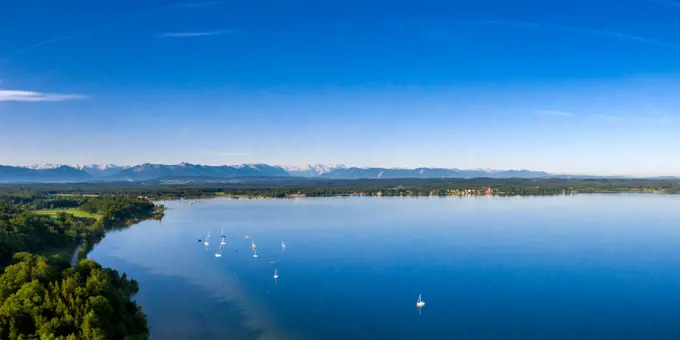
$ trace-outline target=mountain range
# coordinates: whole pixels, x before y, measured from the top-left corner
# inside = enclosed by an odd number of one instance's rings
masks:
[[[68,165],[62,164],[46,163],[38,164],[23,166],[30,169],[38,170],[42,170],[53,169],[65,166],[81,170],[89,174],[94,178],[111,176],[117,174],[122,170],[130,168],[132,166],[109,164],[74,164]]]
[[[374,178],[378,179],[397,178],[475,178],[479,177],[500,178],[541,178],[550,177],[551,175],[545,172],[540,171],[520,170],[469,170],[438,168],[395,169],[385,168],[338,168],[328,172],[320,174],[318,177],[334,179],[357,179]]]
[[[168,178],[217,179],[247,177],[300,177],[326,179],[380,179],[413,178],[541,178],[553,177],[558,178],[596,178],[593,176],[579,176],[557,175],[541,171],[521,170],[509,170],[429,168],[425,167],[412,169],[375,167],[369,168],[348,167],[341,164],[326,165],[322,164],[312,164],[297,166],[280,166],[264,164],[251,164],[214,166],[185,163],[171,165],[146,163],[134,166],[107,164],[91,164],[85,165],[43,164],[20,166],[0,166],[0,182],[75,182],[98,181],[142,181]]]
[[[39,169],[34,169],[25,167],[3,166],[0,165],[0,182],[82,182],[92,180],[92,176],[86,172],[69,166],[59,166],[51,168]]]

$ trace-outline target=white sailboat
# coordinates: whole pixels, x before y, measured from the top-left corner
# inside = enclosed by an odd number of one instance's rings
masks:
[[[257,252],[255,248],[253,255],[253,257],[254,259],[259,257],[259,254],[258,256]]]
[[[420,293],[416,304],[416,306],[419,308],[421,308],[425,306],[425,302],[422,299],[422,297]]]
[[[279,277],[277,269],[276,268],[273,276],[274,279],[278,279]]]
[[[256,249],[256,245],[254,241],[253,240],[251,245],[252,249]]]
[[[221,233],[221,237],[224,238],[225,236],[224,231],[224,227],[222,227]]]
[[[208,233],[206,237],[206,239],[204,243],[204,244],[206,247],[209,246],[210,236],[210,231],[208,231]]]
[[[286,249],[286,245],[285,242],[282,241],[281,246],[282,250],[285,250]]]
[[[223,235],[221,239],[220,246],[222,246],[222,247],[226,245],[228,243],[225,240],[225,236]]]
[[[222,249],[223,249],[221,246],[219,251],[215,253],[215,257],[218,258],[222,257]]]

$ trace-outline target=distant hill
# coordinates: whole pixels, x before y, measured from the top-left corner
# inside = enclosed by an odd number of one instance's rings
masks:
[[[92,176],[85,171],[66,166],[60,166],[52,168],[38,169],[32,169],[24,167],[10,166],[0,166],[0,182],[81,182],[91,180]]]
[[[397,178],[479,178],[483,177],[488,178],[541,178],[550,177],[551,175],[545,172],[540,171],[520,170],[466,170],[456,169],[434,168],[401,169],[385,168],[359,168],[353,167],[351,168],[335,169],[329,172],[321,174],[319,178],[340,179],[367,179],[374,178],[378,179]]]
[[[227,178],[238,177],[265,177],[288,176],[290,175],[281,167],[262,164],[247,164],[232,166],[211,166],[183,163],[175,165],[152,164],[146,163],[144,164],[125,169],[112,176],[111,179],[127,179],[135,181],[164,178],[193,177]]]
[[[63,164],[45,163],[41,164],[36,164],[23,166],[30,169],[38,170],[42,170],[53,169],[66,166],[87,172],[94,178],[101,177],[105,177],[114,175],[125,169],[129,168],[132,166],[109,164]]]
[[[583,179],[594,178],[626,178],[622,176],[599,176],[552,174],[543,171],[521,170],[461,169],[451,168],[432,168],[424,167],[412,169],[375,167],[369,168],[350,167],[340,164],[309,164],[298,166],[276,166],[264,164],[251,164],[214,166],[185,163],[171,165],[146,163],[134,166],[126,166],[110,164],[66,165],[48,163],[21,167],[5,166],[0,173],[0,182],[29,181],[141,181],[165,179],[198,181],[203,180],[221,181],[225,179],[263,177],[302,177],[310,179],[383,179],[416,178],[430,179],[443,178],[493,178],[497,179],[518,178],[522,179],[563,178]],[[676,177],[657,177],[665,179],[671,179]]]
[[[347,167],[342,164],[304,164],[306,165],[294,166],[285,166],[283,167],[289,175],[297,177],[316,177],[323,174],[330,172],[337,169],[344,169]]]

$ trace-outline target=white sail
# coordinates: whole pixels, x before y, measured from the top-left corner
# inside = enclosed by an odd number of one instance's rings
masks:
[[[416,306],[419,307],[419,308],[424,306],[425,304],[425,303],[422,299],[422,297],[420,293],[417,301]]]

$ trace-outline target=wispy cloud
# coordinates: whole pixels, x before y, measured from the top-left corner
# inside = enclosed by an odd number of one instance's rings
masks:
[[[158,37],[165,38],[184,38],[197,37],[214,36],[226,34],[230,34],[235,32],[235,30],[227,29],[229,30],[215,30],[211,31],[189,32],[170,32],[159,34],[158,33]]]
[[[453,23],[464,25],[488,25],[509,26],[522,27],[534,29],[547,29],[567,32],[571,32],[589,34],[621,40],[641,43],[678,50],[680,51],[680,45],[664,41],[613,31],[608,30],[558,25],[538,23],[513,21],[493,20],[460,20]]]
[[[15,51],[5,56],[5,58],[9,58],[14,56],[45,45],[51,44],[70,39],[74,37],[75,36],[71,35],[69,36],[63,36],[46,40],[36,43],[21,49]]]
[[[569,117],[574,115],[572,113],[556,110],[534,110],[535,113],[543,115],[555,116],[564,117]]]
[[[85,96],[76,94],[69,94],[47,93],[36,92],[32,91],[12,90],[0,90],[0,102],[4,101],[27,102],[53,102],[60,101],[77,100],[86,98]]]
[[[109,28],[118,25],[134,20],[140,20],[149,15],[163,11],[180,9],[197,8],[222,4],[225,1],[196,1],[194,2],[185,2],[158,7],[142,12],[136,13],[126,17],[120,18],[111,22],[105,23],[97,27],[91,27],[85,31],[81,31],[67,36],[63,36],[52,38],[38,42],[12,52],[4,56],[3,58],[9,58],[43,46],[75,38],[81,38],[85,36],[92,35],[105,28]]]

